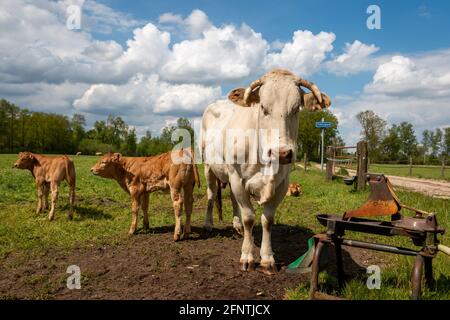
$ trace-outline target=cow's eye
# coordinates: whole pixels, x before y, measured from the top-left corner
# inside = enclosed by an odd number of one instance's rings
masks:
[[[261,109],[264,115],[267,116],[269,113],[267,109],[263,107],[265,106],[261,105]]]

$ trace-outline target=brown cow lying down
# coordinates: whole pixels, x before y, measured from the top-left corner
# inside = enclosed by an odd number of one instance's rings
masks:
[[[137,227],[138,208],[142,208],[144,229],[149,229],[148,213],[149,195],[151,192],[161,190],[170,190],[175,216],[175,223],[174,240],[177,241],[181,239],[181,219],[183,204],[186,212],[186,221],[183,232],[183,238],[188,238],[191,231],[190,224],[193,202],[193,191],[195,184],[200,188],[200,182],[197,167],[192,160],[193,158],[189,149],[185,149],[182,151],[176,151],[177,154],[184,157],[189,160],[177,165],[172,161],[171,152],[151,157],[125,157],[118,153],[104,155],[91,170],[94,175],[98,175],[105,178],[114,179],[119,183],[123,190],[130,194],[132,202],[132,220],[128,235],[135,234]],[[192,164],[184,164],[190,162]]]
[[[19,158],[14,165],[15,168],[24,169],[29,169],[35,179],[38,193],[38,204],[36,212],[39,214],[43,208],[43,197],[45,200],[45,209],[48,209],[48,198],[50,189],[52,198],[51,209],[49,213],[48,218],[50,221],[54,219],[56,205],[59,193],[58,190],[59,185],[62,180],[66,180],[69,185],[69,201],[70,207],[68,215],[69,220],[73,218],[73,208],[75,200],[75,190],[76,176],[74,164],[67,156],[53,157],[48,157],[43,155],[35,154],[28,152],[19,152]]]
[[[290,183],[287,191],[286,196],[292,196],[296,197],[302,194],[301,186],[297,183]]]

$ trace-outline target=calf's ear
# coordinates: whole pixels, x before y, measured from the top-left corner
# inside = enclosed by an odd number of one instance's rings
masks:
[[[329,96],[322,92],[321,94],[322,98],[322,103],[320,104],[317,100],[313,94],[314,93],[308,92],[310,93],[305,93],[303,96],[303,104],[304,108],[311,111],[324,109],[330,107],[331,103],[331,98],[330,100]]]
[[[254,91],[250,92],[247,102],[245,102],[244,97],[246,88],[237,88],[232,90],[228,95],[228,99],[233,102],[233,103],[242,107],[250,107],[255,103],[259,103],[260,99],[259,98],[259,87],[254,90]]]
[[[120,153],[114,153],[113,157],[113,161],[114,161],[118,162],[122,156]]]

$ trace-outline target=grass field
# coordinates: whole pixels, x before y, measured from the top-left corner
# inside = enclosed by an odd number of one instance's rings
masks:
[[[32,177],[29,172],[11,168],[17,155],[0,155],[0,259],[5,259],[11,252],[21,252],[31,256],[40,254],[51,248],[56,248],[69,251],[77,247],[92,244],[117,244],[125,240],[130,221],[129,198],[114,181],[92,176],[88,170],[99,158],[86,156],[73,157],[77,172],[77,206],[74,221],[67,221],[66,214],[68,209],[67,186],[63,183],[55,222],[48,222],[45,215],[37,216],[35,212],[36,202],[36,192]],[[325,231],[314,218],[317,212],[340,213],[349,209],[358,207],[367,199],[368,192],[354,193],[351,188],[338,181],[326,183],[318,170],[313,169],[307,173],[297,170],[292,172],[291,180],[302,183],[304,195],[299,198],[286,198],[281,205],[276,216],[276,223],[306,228],[314,232]],[[408,299],[410,294],[410,285],[409,280],[413,259],[408,257],[380,254],[378,256],[383,261],[381,290],[368,290],[361,279],[351,280],[342,292],[335,292],[332,288],[336,280],[330,275],[323,273],[321,277],[322,290],[351,299]],[[398,195],[405,204],[438,214],[438,220],[441,226],[450,229],[450,219],[448,215],[450,201],[441,199],[434,199],[415,193],[399,191]],[[434,290],[425,290],[424,299],[450,299],[450,258],[440,254],[434,261],[434,274],[437,281]],[[163,226],[172,226],[174,221],[171,203],[167,194],[153,194],[150,198],[150,223],[152,227]],[[203,223],[206,205],[205,184],[201,169],[202,189],[195,189],[193,224],[200,227]],[[286,291],[285,299],[303,299],[307,297],[308,284],[304,283],[296,289]],[[399,246],[412,247],[410,240],[397,238],[379,238],[370,235],[370,239]],[[231,221],[231,205],[229,201],[224,201],[224,221]],[[444,244],[450,245],[450,237],[449,232],[441,238]],[[365,239],[359,234],[348,234],[358,239]]]
[[[441,166],[413,166],[412,173],[411,177],[431,179],[437,179],[450,181],[450,170],[447,168],[444,173],[444,178],[441,177]],[[402,176],[409,177],[409,165],[393,165],[375,164],[371,164],[369,168],[371,172],[384,173],[388,175]]]

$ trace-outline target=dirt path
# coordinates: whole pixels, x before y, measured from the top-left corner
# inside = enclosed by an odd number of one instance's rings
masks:
[[[215,230],[208,236],[201,236],[201,228],[194,227],[193,239],[174,243],[172,239],[171,227],[154,229],[151,233],[137,235],[113,245],[86,245],[70,250],[50,250],[39,256],[31,256],[26,253],[13,253],[0,260],[0,299],[189,299],[283,299],[287,288],[296,288],[300,283],[309,281],[309,274],[288,274],[283,271],[284,267],[306,251],[307,240],[312,234],[309,230],[283,225],[274,225],[272,234],[273,248],[281,270],[276,276],[267,276],[259,272],[240,272],[238,268],[242,238],[236,235],[230,227]],[[372,252],[364,250],[344,251],[345,270],[350,274],[365,275],[365,270],[361,267],[384,261]],[[69,290],[66,286],[67,277],[66,268],[71,265],[78,265],[81,270],[81,290]],[[255,228],[255,241],[258,246],[261,238],[261,228]]]
[[[428,196],[437,198],[450,199],[450,182],[439,180],[416,178],[405,177],[386,175],[390,181],[394,186],[403,188],[424,194]],[[346,169],[350,175],[356,175],[356,170]]]
[[[421,193],[431,197],[446,199],[450,199],[450,183],[442,180],[427,179],[417,178],[404,177],[398,176],[386,175],[394,186]],[[356,170],[344,168],[348,171],[349,175],[356,175]],[[320,164],[315,164],[316,168],[320,169]],[[303,168],[302,165],[297,164],[297,166]]]

